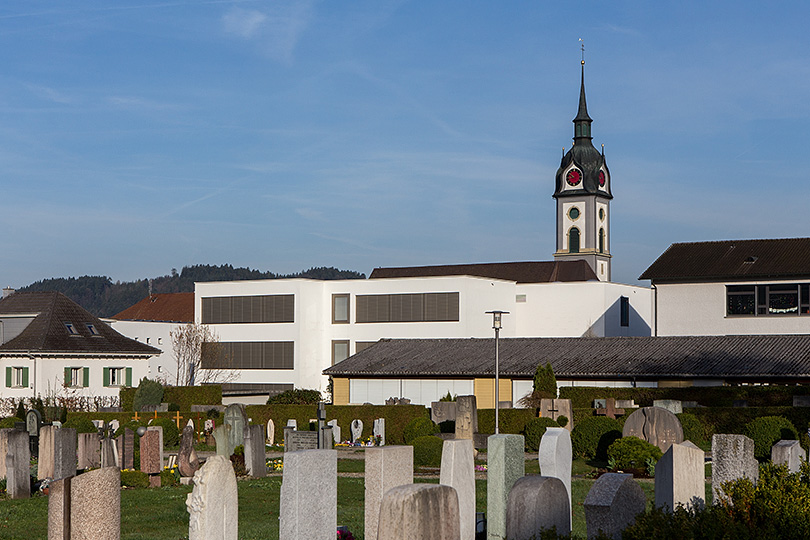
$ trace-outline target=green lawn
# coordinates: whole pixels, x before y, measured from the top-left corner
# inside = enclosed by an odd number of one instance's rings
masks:
[[[184,502],[191,487],[181,486],[152,489],[126,489],[121,492],[122,539],[155,540],[175,540],[188,538],[188,516]],[[273,476],[263,479],[239,481],[239,538],[245,540],[278,540],[279,499],[281,476]],[[7,539],[36,540],[47,538],[47,497],[36,496],[28,500],[0,500],[0,538]],[[358,540],[363,539],[364,507],[364,478],[338,477],[338,524],[348,526]],[[584,499],[594,480],[577,478],[572,481],[573,501],[573,532],[584,539],[586,533],[583,504]],[[476,505],[479,512],[486,511],[486,480],[476,480]],[[362,472],[363,460],[339,460],[338,469],[342,472]],[[654,497],[652,481],[641,481],[641,485],[648,497],[648,507]],[[587,465],[574,463],[575,475],[591,470]],[[531,470],[538,461],[527,460],[527,474],[538,474]],[[416,482],[438,483],[438,479],[420,479]],[[707,495],[711,491],[707,484]]]

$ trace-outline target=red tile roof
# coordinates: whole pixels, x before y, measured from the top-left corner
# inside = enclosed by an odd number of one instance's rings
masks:
[[[194,321],[194,293],[168,293],[164,294],[153,294],[110,318],[118,320],[189,323]]]

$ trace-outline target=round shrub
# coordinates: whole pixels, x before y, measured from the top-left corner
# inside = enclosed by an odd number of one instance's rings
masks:
[[[140,488],[145,488],[149,487],[149,482],[148,475],[143,472],[135,470],[121,470],[120,476],[121,486]]]
[[[133,409],[140,412],[144,406],[159,406],[163,398],[164,392],[163,386],[158,382],[144,377],[140,382],[135,392],[133,400]]]
[[[419,417],[410,421],[405,427],[403,431],[403,436],[405,444],[411,445],[416,438],[420,437],[433,435],[440,432],[439,426],[426,417]]]
[[[163,439],[164,447],[168,448],[178,446],[180,441],[180,433],[174,420],[167,418],[158,418],[152,420],[150,426],[161,426],[163,429]]]
[[[8,417],[0,419],[0,428],[14,428],[16,423],[23,421],[19,418],[15,417]]]
[[[413,449],[414,466],[433,467],[440,467],[443,445],[443,441],[440,437],[432,436],[421,436],[416,438],[412,441]]]
[[[575,426],[571,434],[572,444],[572,451],[575,457],[590,459],[597,459],[603,461],[607,461],[607,449],[614,441],[622,437],[621,424],[612,418],[601,416],[587,418]]]
[[[75,416],[63,424],[63,427],[68,428],[72,428],[76,429],[77,433],[96,433],[99,431],[90,419],[86,417],[81,417]]]
[[[538,451],[541,440],[548,427],[559,427],[559,425],[554,419],[543,417],[535,418],[527,422],[524,429],[524,434],[525,446],[528,451],[534,452]]]
[[[561,415],[556,418],[556,421],[560,427],[565,427],[568,425],[569,421],[568,417],[564,415]]]
[[[710,429],[701,419],[694,415],[689,413],[681,413],[676,415],[682,424],[684,440],[688,440],[700,447],[701,446],[706,445],[711,434]]]
[[[782,417],[776,416],[763,416],[755,419],[746,425],[745,430],[745,435],[752,439],[755,445],[754,453],[756,458],[761,461],[770,459],[772,446],[777,442],[781,440],[799,440],[798,433],[792,423],[788,420]]]
[[[662,456],[662,451],[656,446],[634,436],[628,436],[617,440],[610,445],[607,451],[608,459],[616,469],[644,469],[649,459],[656,463]]]

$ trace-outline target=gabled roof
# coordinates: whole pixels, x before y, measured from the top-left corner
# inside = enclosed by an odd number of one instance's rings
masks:
[[[551,363],[557,377],[568,379],[630,379],[691,378],[777,380],[810,379],[810,335],[619,337],[601,338],[508,338],[499,340],[499,371],[501,376],[531,379],[539,363]],[[326,375],[346,377],[494,377],[494,339],[384,339],[324,371]]]
[[[140,301],[136,304],[122,311],[110,318],[117,320],[163,322],[171,322],[190,323],[194,321],[194,293],[168,293],[164,294],[154,294]]]
[[[0,317],[27,314],[36,314],[31,323],[18,335],[6,343],[0,345],[0,352],[73,353],[102,354],[128,354],[151,355],[160,354],[160,350],[121,335],[102,321],[59,292],[16,292],[0,301]],[[77,334],[71,335],[65,323],[71,323]],[[98,335],[92,334],[87,325],[92,325]]]
[[[810,238],[788,238],[782,239],[734,240],[672,244],[639,278],[660,282],[770,279],[803,277],[810,278]]]
[[[575,261],[550,261],[493,263],[453,265],[388,268],[375,268],[368,279],[424,277],[457,276],[471,276],[512,281],[519,283],[580,282],[599,279],[587,262],[583,260]]]

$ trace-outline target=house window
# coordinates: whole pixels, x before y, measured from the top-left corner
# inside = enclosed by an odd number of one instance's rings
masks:
[[[73,336],[77,336],[80,334],[79,333],[75,326],[70,322],[64,322],[65,327],[69,335]]]
[[[605,249],[605,233],[604,228],[600,228],[599,235],[599,251],[600,253],[604,253]]]
[[[65,386],[74,388],[81,387],[89,387],[89,367],[66,367],[64,371],[64,382]]]
[[[378,342],[375,341],[367,342],[356,341],[358,342],[355,342],[355,352],[358,353],[373,345]]]
[[[163,343],[162,337],[158,337],[158,345],[162,345]]]
[[[106,387],[123,386],[132,387],[132,368],[126,367],[105,367],[103,370],[103,385]]]
[[[572,227],[569,231],[569,253],[579,253],[580,249],[580,232],[578,228]]]
[[[775,316],[805,315],[810,314],[810,284],[769,284],[767,285],[730,285],[726,286],[727,294],[727,315],[731,316],[740,315]]]
[[[620,325],[623,327],[629,327],[630,313],[630,307],[629,298],[622,296],[620,299]]]
[[[332,324],[345,324],[350,322],[349,305],[349,294],[332,294]]]
[[[339,362],[348,358],[349,354],[349,340],[336,340],[332,342],[332,366]]]
[[[94,324],[86,324],[87,329],[91,336],[100,336],[100,335]]]
[[[6,367],[6,382],[5,386],[11,388],[27,388],[29,380],[29,367]]]

